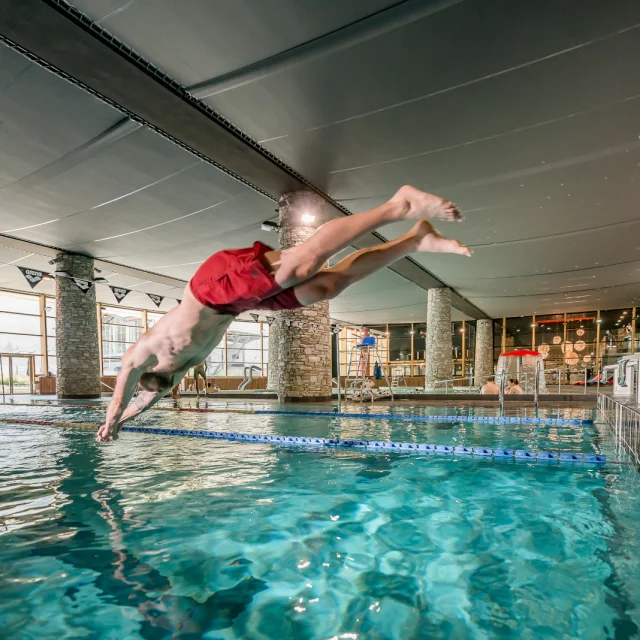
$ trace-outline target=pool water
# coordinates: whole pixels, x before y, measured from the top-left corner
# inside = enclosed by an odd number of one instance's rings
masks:
[[[464,457],[295,448],[126,432],[113,444],[98,446],[89,430],[1,424],[2,416],[22,419],[97,422],[103,414],[99,410],[49,407],[13,407],[0,409],[0,637],[19,638],[391,639],[430,638],[635,638],[640,632],[640,545],[639,476],[604,427],[430,423],[314,417],[149,412],[139,423],[158,427],[359,438],[605,453],[609,460],[605,466],[537,463]]]

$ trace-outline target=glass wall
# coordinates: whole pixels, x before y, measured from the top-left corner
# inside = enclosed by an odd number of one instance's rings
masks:
[[[230,326],[225,336],[226,354],[226,377],[243,377],[245,367],[258,366],[259,371],[254,370],[254,376],[268,375],[263,362],[263,336],[260,323],[233,321]],[[220,349],[215,349],[218,353],[214,356],[219,360],[221,354],[224,359],[224,354],[219,353]]]
[[[47,348],[46,342],[43,331],[44,327],[41,318],[41,307],[44,303],[44,296],[0,291],[0,353],[33,355],[35,367],[34,375],[41,375],[47,372],[43,372],[43,354]]]
[[[596,311],[591,313],[574,313],[566,315],[566,336],[564,354],[565,366],[572,367],[582,370],[587,369],[588,378],[596,366],[596,355],[598,319]]]
[[[634,308],[496,319],[493,324],[495,363],[503,349],[503,329],[505,333],[505,350],[520,348],[539,350],[545,359],[545,369],[565,367],[579,372],[615,362],[619,355],[640,352],[640,336],[637,329],[639,315]],[[34,375],[56,374],[56,299],[44,295],[0,290],[0,353],[34,356]],[[268,376],[268,343],[269,325],[264,323],[233,321],[221,343],[208,357],[208,375],[214,377],[242,377],[246,366],[256,366],[255,377]],[[97,304],[101,323],[100,345],[102,356],[102,375],[117,375],[124,352],[161,319],[164,313]],[[369,326],[376,336],[380,363],[390,377],[395,369],[407,376],[424,376],[426,326],[424,322]],[[452,354],[455,377],[473,375],[475,348],[475,322],[452,322]],[[346,375],[351,349],[362,338],[362,328],[343,326],[339,336],[342,375]]]
[[[476,329],[475,321],[467,321],[464,323],[465,359],[465,376],[469,377],[474,374],[475,360]]]
[[[360,353],[354,350],[354,347],[361,342],[364,335],[364,331],[362,327],[349,326],[342,326],[339,335],[340,363],[341,376],[354,375],[357,370]],[[371,325],[368,328],[376,338],[376,346],[381,365],[390,377],[391,371],[389,367],[389,337],[387,334],[387,325]],[[365,375],[372,376],[376,360],[371,353],[368,372],[364,372]],[[351,371],[349,374],[349,365],[351,362]],[[360,366],[364,367],[364,363]]]
[[[34,356],[35,369],[34,376],[56,374],[56,302],[54,298],[43,295],[0,290],[0,353]],[[209,376],[243,376],[244,367],[252,365],[259,367],[262,371],[254,371],[254,377],[266,376],[268,369],[268,341],[269,325],[265,323],[234,321],[220,344],[207,359]],[[102,358],[102,376],[116,376],[120,369],[122,356],[128,348],[136,342],[145,330],[149,330],[163,317],[164,313],[122,307],[97,304],[97,311],[101,324],[99,339]],[[384,354],[386,359],[386,340]]]
[[[600,312],[600,356],[603,365],[614,364],[619,356],[632,353],[632,309],[628,309],[610,310],[604,310]]]
[[[541,354],[545,361],[545,369],[552,369],[564,367],[565,318],[564,314],[554,314],[550,315],[535,316],[535,347]]]
[[[500,318],[493,321],[493,330],[494,358],[494,362],[498,363],[497,362],[499,357],[503,351],[503,343],[504,319]]]
[[[101,306],[102,330],[102,375],[108,376],[117,375],[120,370],[122,357],[128,348],[137,342],[143,331],[143,314],[142,310],[137,310],[114,307]]]

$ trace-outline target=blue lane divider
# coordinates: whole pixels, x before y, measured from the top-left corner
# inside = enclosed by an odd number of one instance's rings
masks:
[[[255,410],[253,414],[270,415],[285,415],[313,417],[321,416],[328,417],[367,419],[386,419],[416,422],[440,422],[467,423],[484,422],[492,424],[534,424],[583,426],[593,425],[593,420],[584,419],[540,418],[509,416],[476,416],[438,415],[374,413],[346,413],[315,411],[289,411],[267,410]]]
[[[377,441],[272,435],[211,431],[171,429],[125,426],[120,431],[218,439],[247,442],[305,446],[310,448],[315,446],[391,450],[416,453],[455,454],[506,459],[524,459],[532,461],[564,461],[602,464],[606,463],[606,456],[601,454],[589,454],[562,452],[518,450],[511,450],[476,447],[384,441]]]

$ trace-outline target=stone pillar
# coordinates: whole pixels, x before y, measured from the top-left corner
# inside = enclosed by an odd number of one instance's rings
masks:
[[[276,319],[271,326],[269,342],[269,379],[277,393],[280,402],[309,402],[330,400],[332,393],[331,358],[331,332],[328,300],[305,308],[276,312]],[[284,249],[300,244],[312,235],[322,220],[322,209],[325,204],[324,199],[312,192],[301,191],[285,194],[280,201],[280,248]],[[305,212],[314,216],[316,220],[304,222],[301,218]]]
[[[267,389],[271,391],[277,391],[277,383],[280,358],[278,350],[279,340],[278,321],[276,320],[269,326],[268,347],[268,370]],[[278,313],[275,314],[277,317]]]
[[[474,368],[474,381],[475,385],[482,385],[487,381],[487,377],[493,375],[493,322],[489,319],[478,319],[476,323],[475,365]]]
[[[453,371],[452,353],[451,316],[451,299],[450,290],[446,288],[438,288],[428,290],[428,304],[427,311],[425,383],[426,390],[435,390],[435,381],[451,379]],[[436,388],[440,391],[440,385]]]
[[[100,369],[95,285],[85,292],[80,289],[70,277],[56,277],[56,330],[57,392],[58,398],[101,398]],[[62,271],[81,279],[94,281],[94,261],[92,257],[61,253],[56,257],[56,270]]]

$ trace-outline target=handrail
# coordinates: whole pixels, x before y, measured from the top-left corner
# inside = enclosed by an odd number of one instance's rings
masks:
[[[256,365],[252,365],[248,367],[245,365],[244,372],[244,377],[238,388],[239,391],[244,391],[249,384],[253,381],[253,371],[255,370],[261,372],[261,368]]]
[[[470,376],[440,380],[433,382],[433,388],[445,385],[445,394],[449,394],[449,386],[454,387],[456,383],[464,381],[478,381],[478,384],[462,385],[462,387],[467,386],[471,389],[481,386],[479,381],[493,376],[499,379],[506,376],[502,374],[491,374],[483,376]],[[528,372],[521,372],[519,376],[524,388],[524,393],[535,393],[536,380],[539,376],[539,373],[526,371]],[[544,375],[557,373],[558,390],[558,394],[561,394],[562,378],[562,374],[568,372],[577,373],[582,370],[568,367],[556,367],[558,368],[540,370]],[[587,394],[587,366],[584,369],[584,379],[585,383],[584,387],[583,394]],[[531,375],[535,378],[533,380],[529,379]],[[539,379],[537,383],[539,386]]]
[[[640,465],[640,410],[630,406],[606,394],[598,392],[597,405],[598,412],[614,432],[616,437],[616,447],[620,450],[624,450],[632,458],[636,465]]]

